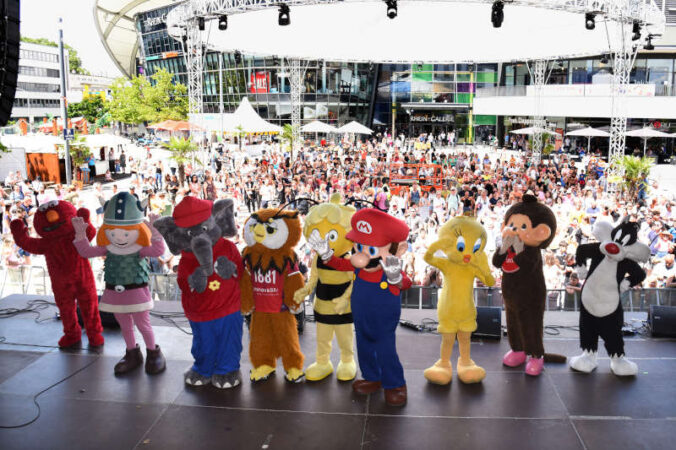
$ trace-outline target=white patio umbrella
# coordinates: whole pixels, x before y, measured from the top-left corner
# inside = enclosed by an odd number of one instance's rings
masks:
[[[341,127],[337,129],[339,133],[364,134],[370,135],[374,131],[355,121],[352,121],[347,124]]]
[[[549,134],[555,136],[560,137],[561,135],[555,131],[540,127],[529,127],[510,131],[510,133],[514,134],[529,135],[533,135],[537,132]]]
[[[647,140],[651,138],[669,138],[674,136],[667,133],[661,132],[654,129],[650,127],[643,128],[631,131],[625,133],[626,136],[635,137],[641,137],[644,141],[644,156],[645,156],[647,145]]]
[[[339,130],[335,127],[323,122],[315,120],[305,125],[300,128],[301,132],[316,133],[335,133]]]
[[[577,136],[588,137],[588,144],[587,151],[590,152],[590,142],[592,137],[609,137],[610,133],[602,130],[588,127],[581,129],[577,130],[566,133],[567,136]]]

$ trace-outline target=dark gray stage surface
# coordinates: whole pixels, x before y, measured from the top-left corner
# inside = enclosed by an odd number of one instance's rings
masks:
[[[0,321],[0,417],[0,426],[22,424],[38,414],[32,397],[56,382],[72,376],[39,396],[40,418],[25,428],[0,429],[0,449],[55,449],[209,449],[444,449],[673,449],[676,435],[676,350],[675,340],[628,337],[627,354],[639,364],[640,374],[637,378],[621,379],[610,373],[608,358],[602,358],[598,370],[590,375],[574,373],[565,365],[547,364],[545,372],[538,378],[527,377],[522,370],[502,367],[501,357],[508,348],[506,341],[475,341],[472,346],[472,358],[489,372],[479,385],[463,385],[456,379],[447,387],[428,385],[421,372],[437,360],[440,337],[399,328],[397,344],[408,382],[409,402],[403,409],[386,406],[381,392],[365,398],[352,393],[350,383],[339,383],[333,376],[321,382],[292,385],[285,383],[281,363],[277,375],[265,383],[253,385],[248,381],[236,389],[221,390],[211,387],[192,388],[184,386],[181,373],[190,366],[190,336],[161,320],[155,320],[157,340],[168,359],[167,372],[150,378],[141,370],[128,376],[114,377],[112,368],[125,350],[120,331],[105,330],[105,350],[99,355],[86,350],[63,352],[54,347],[61,334],[61,323],[53,319],[37,324],[29,314]],[[546,350],[571,356],[578,353],[576,332],[566,331],[560,336],[546,338]],[[308,364],[314,360],[314,324],[309,323],[300,339]],[[574,312],[547,315],[548,324],[567,325],[578,321]],[[0,308],[23,305],[34,296],[11,296],[0,301]],[[404,317],[416,321],[436,315],[434,311],[404,311]],[[250,370],[246,336],[241,368],[246,376]],[[177,303],[158,304],[156,310],[176,310]],[[44,310],[41,318],[53,318],[55,310]],[[339,357],[334,349],[334,367]]]

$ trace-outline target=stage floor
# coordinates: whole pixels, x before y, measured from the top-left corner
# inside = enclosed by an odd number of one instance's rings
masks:
[[[633,337],[627,339],[627,354],[639,364],[640,374],[637,378],[621,379],[611,373],[604,349],[598,370],[590,375],[574,373],[564,364],[547,364],[543,375],[531,379],[520,369],[503,368],[500,358],[508,348],[507,341],[473,341],[471,357],[488,371],[486,379],[479,385],[464,385],[455,378],[449,387],[430,385],[421,373],[438,358],[440,336],[399,328],[396,342],[408,385],[408,404],[402,408],[387,407],[382,392],[365,397],[353,394],[349,383],[340,383],[333,376],[318,383],[286,384],[280,362],[277,375],[261,385],[246,381],[236,389],[220,390],[211,386],[194,388],[183,385],[182,374],[189,366],[191,337],[165,322],[155,322],[157,339],[168,359],[166,372],[150,378],[141,369],[124,377],[114,377],[112,368],[124,352],[124,343],[118,330],[105,330],[106,345],[101,355],[84,350],[65,352],[53,347],[61,334],[61,323],[52,319],[54,310],[42,311],[44,322],[35,323],[31,314],[0,320],[0,425],[5,427],[30,421],[39,412],[32,398],[58,381],[70,377],[39,395],[40,416],[31,426],[0,430],[1,449],[149,449],[222,448],[233,449],[526,449],[672,449],[676,432],[676,340]],[[579,353],[575,332],[546,338],[546,350],[571,356]],[[301,339],[307,365],[314,360],[315,325],[309,322]],[[11,296],[0,301],[0,308],[20,306],[35,296]],[[404,311],[404,318],[434,317],[434,311]],[[246,336],[241,369],[246,377],[250,368]],[[576,323],[575,313],[566,313],[558,318]],[[332,358],[335,366],[339,358],[335,349]]]

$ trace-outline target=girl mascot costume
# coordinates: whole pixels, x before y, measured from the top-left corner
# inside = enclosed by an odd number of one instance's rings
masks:
[[[126,345],[126,354],[114,367],[114,374],[119,375],[132,371],[143,364],[143,356],[134,336],[134,324],[139,329],[145,342],[147,351],[145,370],[148,374],[157,374],[165,370],[166,362],[159,346],[155,344],[154,332],[150,323],[150,313],[153,303],[148,286],[150,269],[147,258],[163,255],[165,248],[163,238],[153,225],[158,216],[151,214],[148,222],[144,221],[143,211],[137,198],[127,192],[120,192],[112,197],[104,206],[104,221],[97,235],[97,246],[91,246],[86,235],[87,225],[81,217],[71,218],[75,234],[74,244],[80,255],[86,258],[105,256],[104,275],[106,286],[99,305],[100,310],[114,313],[115,317],[121,328]]]

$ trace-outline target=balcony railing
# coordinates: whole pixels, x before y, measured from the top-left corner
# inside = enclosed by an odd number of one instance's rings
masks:
[[[0,267],[0,298],[12,294],[50,295],[52,291],[49,277],[45,268],[38,266],[21,266],[19,267]],[[632,312],[648,311],[651,305],[666,306],[676,306],[676,289],[660,288],[638,288],[626,292],[620,297],[625,311]],[[436,309],[440,289],[433,287],[414,286],[408,290],[402,292],[402,307],[413,309]],[[180,301],[181,293],[176,281],[176,274],[151,274],[149,287],[154,300],[173,301]],[[546,311],[578,311],[580,302],[579,292],[568,293],[563,289],[552,289],[547,291],[547,299],[545,305]],[[476,287],[474,291],[474,303],[478,306],[504,307],[501,288]],[[95,271],[95,277],[99,293],[103,292],[103,271]]]

